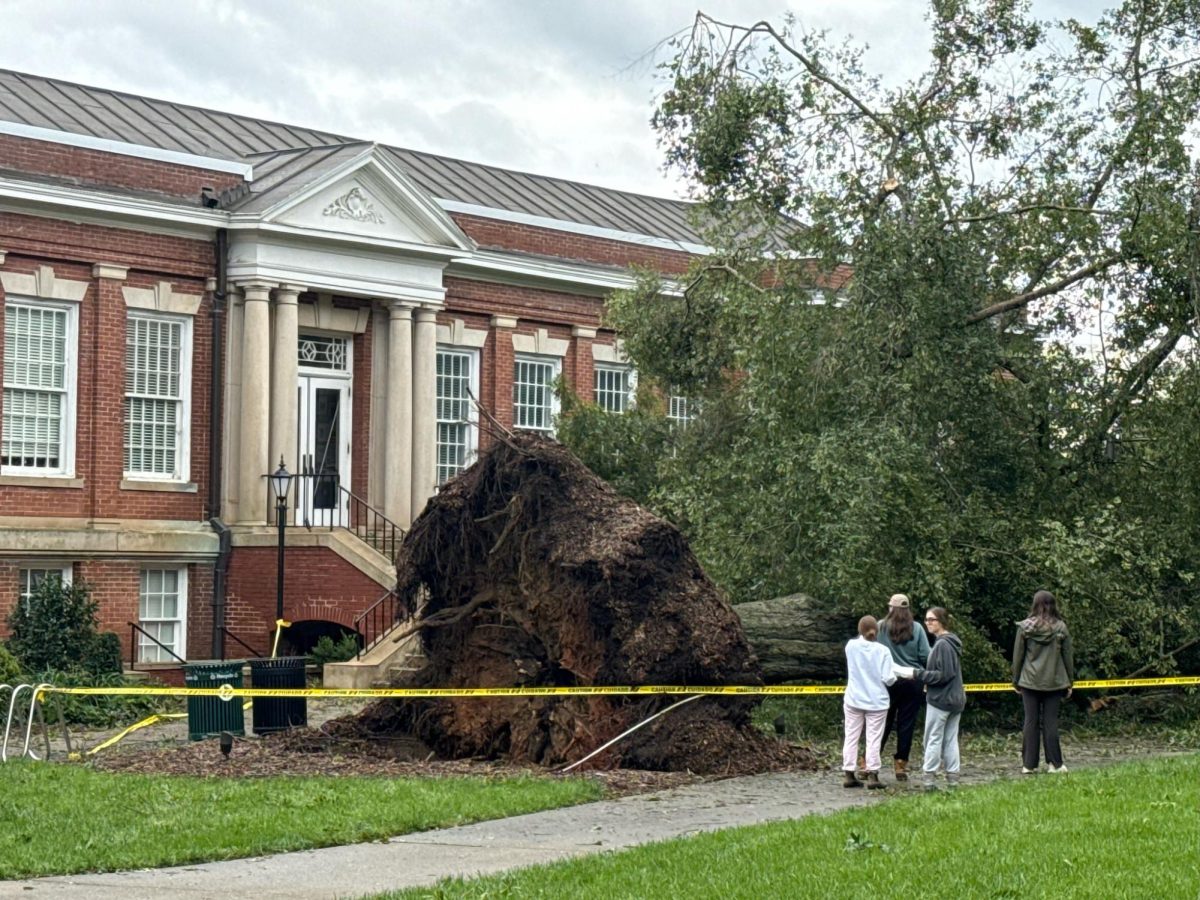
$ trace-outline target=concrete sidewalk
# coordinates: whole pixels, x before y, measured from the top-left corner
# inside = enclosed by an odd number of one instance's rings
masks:
[[[408,835],[385,841],[239,860],[148,870],[0,882],[0,898],[75,898],[91,900],[139,900],[165,897],[282,900],[318,900],[356,897],[397,888],[428,885],[450,876],[473,876],[730,827],[793,818],[876,802],[885,792],[845,791],[837,774],[773,774],[730,779],[465,826]]]

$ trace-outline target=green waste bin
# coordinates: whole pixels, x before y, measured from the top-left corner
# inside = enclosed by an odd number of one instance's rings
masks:
[[[225,700],[215,697],[188,696],[187,703],[189,739],[195,741],[218,735],[226,731],[236,735],[245,735],[243,704],[241,697]],[[243,686],[243,660],[206,661],[184,664],[184,685],[189,688],[215,689],[227,684],[237,689]]]
[[[253,730],[256,734],[261,735],[307,725],[307,710],[305,698],[254,697],[252,701]],[[252,688],[275,688],[302,689],[306,687],[306,670],[307,656],[289,656],[287,657],[250,659],[249,662]]]

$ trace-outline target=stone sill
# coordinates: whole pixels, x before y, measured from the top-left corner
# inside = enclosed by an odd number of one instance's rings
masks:
[[[60,476],[4,475],[0,475],[0,486],[45,488],[54,489],[82,489],[85,484],[85,479]]]
[[[168,492],[179,493],[198,493],[198,487],[196,483],[189,483],[165,481],[135,480],[124,479],[119,484],[120,490],[135,491]]]

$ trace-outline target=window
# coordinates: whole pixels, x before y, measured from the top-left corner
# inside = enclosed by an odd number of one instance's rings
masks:
[[[75,375],[76,308],[21,300],[5,304],[2,438],[0,442],[0,464],[7,474],[70,475],[73,469],[73,451]]]
[[[186,659],[186,612],[187,568],[174,569],[145,569],[140,572],[139,606],[139,624],[145,633],[138,633],[138,660],[149,663],[176,661],[172,653]]]
[[[124,468],[126,477],[181,481],[188,477],[188,439],[190,367],[190,320],[138,314],[130,314],[127,325],[126,344],[126,389],[124,443]]]
[[[541,432],[553,436],[553,417],[557,412],[557,400],[554,395],[553,383],[559,372],[560,360],[551,358],[517,356],[514,363],[513,395],[514,409],[514,428]]]
[[[438,349],[436,363],[437,485],[443,484],[473,462],[477,449],[477,432],[474,408],[470,398],[472,394],[477,395],[477,353],[473,351]]]
[[[596,405],[607,412],[624,413],[630,408],[635,377],[634,371],[629,366],[598,364],[594,368],[594,396]]]
[[[72,569],[70,565],[47,568],[22,568],[18,570],[18,596],[21,601],[27,603],[35,589],[48,579],[56,579],[66,586],[72,583]]]
[[[683,395],[671,394],[668,399],[667,417],[675,427],[686,428],[698,413],[698,406],[697,402]]]

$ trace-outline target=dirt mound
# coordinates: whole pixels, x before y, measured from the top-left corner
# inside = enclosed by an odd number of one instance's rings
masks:
[[[504,439],[433,498],[405,540],[398,561],[399,595],[414,606],[421,599],[421,639],[429,665],[405,682],[414,686],[469,687],[634,685],[760,685],[762,676],[735,613],[704,573],[677,528],[616,493],[557,442],[524,433]],[[572,762],[680,697],[593,697],[440,700],[377,704],[359,718],[367,731],[404,726],[444,757],[506,758],[512,762],[554,766]],[[703,698],[661,717],[596,759],[595,765],[703,772],[745,772],[796,764],[795,751],[758,733],[749,722],[755,698]]]

